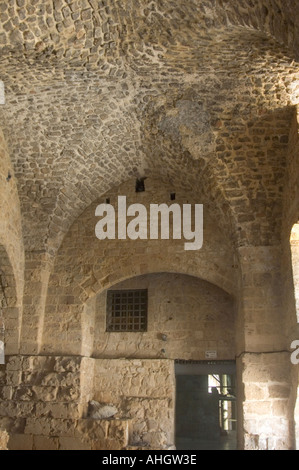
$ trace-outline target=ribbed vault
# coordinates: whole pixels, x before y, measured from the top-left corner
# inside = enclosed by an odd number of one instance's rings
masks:
[[[1,109],[1,121],[15,171],[22,208],[24,238],[27,250],[49,250],[54,253],[72,223],[92,202],[109,189],[140,173],[160,175],[180,187],[186,186],[196,194],[199,202],[208,200],[212,209],[216,208],[239,244],[275,244],[279,237],[280,204],[289,130],[294,105],[298,102],[298,69],[296,61],[297,8],[289,1],[182,1],[118,1],[12,0],[0,3],[0,37],[1,53],[0,78],[5,82],[6,104]]]

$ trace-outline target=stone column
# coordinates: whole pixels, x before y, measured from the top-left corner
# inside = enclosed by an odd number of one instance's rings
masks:
[[[255,247],[243,247],[239,249],[239,257],[241,273],[240,300],[237,327],[237,359],[239,401],[239,446],[247,450],[256,449],[267,449],[271,450],[288,449],[292,446],[290,431],[290,418],[289,403],[291,392],[291,367],[290,354],[287,349],[283,325],[281,276],[280,271],[281,251],[279,247],[263,246]]]
[[[45,307],[49,278],[52,267],[52,260],[50,256],[43,251],[36,251],[34,252],[26,253],[25,268],[25,281],[23,305],[23,313],[21,337],[21,354],[36,354],[40,351],[42,338],[45,311]]]
[[[18,195],[17,184],[4,135],[0,127],[0,214],[1,218],[0,229],[0,272],[1,284],[0,289],[3,295],[3,301],[1,302],[2,312],[2,326],[5,326],[5,337],[1,335],[5,343],[5,354],[15,354],[19,351],[20,335],[20,330],[22,314],[22,304],[24,281],[23,283],[24,261],[24,251],[21,220],[20,204]],[[3,84],[0,80],[0,105],[5,101]]]

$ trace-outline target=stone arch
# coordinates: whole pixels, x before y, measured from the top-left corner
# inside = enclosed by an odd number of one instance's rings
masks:
[[[94,272],[85,280],[84,285],[76,285],[71,291],[67,288],[61,288],[53,286],[53,277],[50,278],[50,282],[45,313],[45,323],[43,331],[42,353],[46,353],[49,349],[53,353],[74,353],[89,356],[91,352],[90,347],[90,328],[93,328],[92,321],[87,305],[100,293],[116,284],[141,275],[166,272],[170,273],[190,276],[212,285],[221,290],[234,299],[236,295],[235,289],[236,285],[228,273],[221,273],[220,267],[212,262],[210,264],[207,259],[202,259],[198,264],[191,266],[184,262],[184,256],[178,256],[170,263],[165,260],[158,262],[150,254],[137,264],[136,258],[126,265],[120,275],[119,262],[116,258],[110,266],[108,271],[103,279],[103,271]],[[48,314],[55,316],[55,312],[59,313],[59,310],[66,313],[53,320],[53,328],[57,330],[50,335],[47,326],[47,318]],[[48,342],[58,333],[57,328],[60,332],[61,341],[58,348]],[[50,305],[56,299],[65,303],[61,305]],[[75,350],[67,342],[73,338]],[[72,294],[77,290],[77,295]],[[54,283],[56,283],[55,276],[54,274]]]
[[[170,262],[165,259],[162,259],[158,261],[150,256],[148,256],[136,263],[136,260],[133,260],[127,264],[122,272],[120,274],[117,259],[111,266],[111,271],[101,282],[99,291],[89,290],[88,299],[100,292],[100,291],[111,287],[115,284],[126,280],[138,275],[149,274],[156,272],[168,272],[178,274],[182,274],[197,277],[222,289],[231,295],[235,295],[235,286],[233,281],[227,273],[220,274],[219,267],[211,263],[208,270],[207,267],[206,260],[200,260],[195,266],[185,266],[183,256],[175,258]],[[95,275],[95,279],[99,281],[102,273],[98,272]],[[99,286],[98,282],[94,287]]]
[[[16,284],[12,266],[7,253],[3,245],[0,245],[0,322],[0,340],[3,341],[5,348],[5,353],[9,355],[18,353],[19,349],[20,321],[20,314],[18,306]]]
[[[180,273],[195,276],[213,284],[234,295],[236,285],[234,281],[236,270],[234,264],[234,249],[230,234],[226,234],[224,229],[219,230],[217,220],[206,211],[204,226],[204,248],[195,253],[184,251],[183,240],[97,240],[95,236],[95,209],[99,203],[99,199],[86,209],[70,228],[57,254],[55,264],[49,282],[43,329],[42,353],[71,353],[88,355],[82,332],[87,331],[89,323],[88,314],[84,310],[86,302],[102,290],[118,282],[134,276],[154,272],[167,272]],[[143,203],[169,201],[170,192],[174,187],[161,185],[161,181],[147,179],[146,184],[146,191],[136,196],[134,181],[130,180],[122,186],[113,189],[102,197],[101,202],[110,197],[112,205],[119,194],[126,194],[128,205],[137,200]],[[176,194],[176,201],[193,203],[194,194],[178,190]],[[71,253],[76,254],[74,259]]]
[[[84,313],[84,322],[85,327],[82,332],[85,349],[82,354],[94,357],[115,357],[119,356],[156,358],[161,357],[185,359],[204,359],[204,349],[209,342],[214,345],[220,359],[235,359],[235,332],[234,328],[235,314],[235,305],[233,296],[221,288],[210,282],[201,279],[198,275],[186,274],[183,269],[175,271],[153,270],[144,273],[131,276],[120,282],[116,279],[86,302]],[[148,324],[145,332],[106,332],[106,294],[111,289],[148,289]],[[164,333],[167,351],[163,352],[162,333]]]

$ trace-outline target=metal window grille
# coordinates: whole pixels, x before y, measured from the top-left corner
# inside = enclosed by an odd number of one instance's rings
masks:
[[[138,332],[147,330],[147,290],[120,290],[114,291],[108,291],[107,296],[107,324],[106,331],[115,332]]]

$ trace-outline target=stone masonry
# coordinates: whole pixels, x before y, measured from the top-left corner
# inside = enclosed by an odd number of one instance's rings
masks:
[[[291,362],[292,342],[299,339],[297,230],[299,219],[299,2],[291,0],[0,0],[0,342],[5,346],[5,364],[0,364],[0,449],[59,450],[175,449],[175,360],[206,361],[206,350],[216,350],[218,361],[236,361],[238,449],[296,449],[299,445],[298,365]],[[119,195],[126,196],[128,204],[141,203],[148,210],[151,204],[204,204],[203,247],[198,251],[184,251],[183,240],[98,240],[95,235],[96,205],[109,201],[114,207]],[[148,329],[143,332],[106,332],[106,300],[109,289],[148,289]],[[92,403],[100,410],[116,410],[112,415],[95,418],[91,413]],[[144,180],[145,192],[135,192],[136,179]]]

